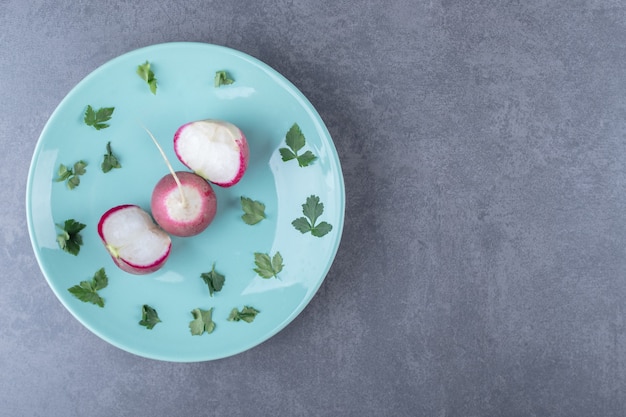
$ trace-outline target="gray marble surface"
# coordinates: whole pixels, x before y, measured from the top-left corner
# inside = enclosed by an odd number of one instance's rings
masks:
[[[11,416],[624,416],[626,407],[626,3],[619,0],[524,1],[404,0],[347,2],[341,1],[85,1],[0,0],[0,181],[4,205],[0,219],[0,272],[0,416]],[[343,166],[347,197],[346,225],[337,258],[318,294],[296,320],[274,337],[246,353],[213,362],[180,364],[148,360],[119,350],[90,333],[66,311],[48,287],[32,252],[25,220],[25,188],[30,159],[41,130],[58,103],[84,76],[110,59],[139,47],[170,41],[200,41],[236,48],[264,61],[293,81],[318,109],[334,139]]]

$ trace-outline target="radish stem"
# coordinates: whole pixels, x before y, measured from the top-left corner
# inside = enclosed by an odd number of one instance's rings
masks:
[[[182,206],[185,207],[187,206],[187,201],[184,195],[182,185],[179,179],[161,147],[149,129],[144,126],[144,128],[158,149],[175,181],[178,187],[180,193]]]

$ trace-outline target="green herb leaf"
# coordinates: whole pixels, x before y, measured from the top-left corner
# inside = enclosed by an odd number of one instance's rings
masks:
[[[282,271],[283,266],[283,259],[280,253],[278,252],[277,251],[272,259],[272,268],[275,273],[275,275]]]
[[[121,165],[118,160],[116,156],[112,153],[112,149],[109,141],[106,146],[106,154],[104,154],[103,161],[101,165],[102,172],[106,173],[110,171],[114,168],[121,168]]]
[[[255,253],[255,265],[258,267],[253,270],[263,278],[271,278],[275,276],[271,263],[271,259],[269,255],[261,253]]]
[[[312,195],[307,198],[306,203],[302,205],[303,213],[306,217],[302,217],[295,219],[292,223],[295,229],[303,233],[311,232],[312,235],[318,237],[322,237],[327,234],[332,230],[332,225],[324,221],[316,224],[317,219],[323,214],[324,206],[320,201],[319,196]]]
[[[189,327],[192,335],[201,335],[205,332],[209,334],[212,333],[215,328],[215,324],[212,319],[212,315],[213,307],[208,310],[204,310],[197,308],[193,310],[192,309],[191,313],[194,318],[189,324]]]
[[[101,108],[96,111],[88,104],[85,114],[84,119],[85,124],[94,127],[97,131],[108,127],[111,126],[105,122],[110,120],[114,111],[114,107]]]
[[[254,253],[255,259],[255,265],[258,267],[253,269],[257,274],[263,278],[268,279],[274,277],[278,278],[278,273],[280,273],[284,267],[283,263],[283,259],[279,252],[276,252],[273,258],[270,258],[269,254],[260,253],[256,252],[258,253]]]
[[[220,71],[216,71],[215,77],[214,80],[214,85],[215,87],[219,87],[223,85],[228,85],[234,83],[234,80],[230,77],[226,71],[222,70]]]
[[[67,187],[71,190],[78,186],[80,184],[80,180],[79,176],[86,173],[86,169],[87,163],[81,160],[75,163],[71,169],[63,164],[60,164],[57,174],[57,178],[53,181],[58,182],[66,181]]]
[[[248,306],[244,306],[240,312],[237,308],[233,308],[228,318],[228,321],[233,321],[237,322],[240,321],[244,321],[250,324],[254,320],[256,316],[260,311],[252,307]]]
[[[66,180],[71,176],[73,175],[73,172],[71,168],[69,168],[62,164],[60,164],[57,174],[57,178],[54,180],[57,182],[61,182]]]
[[[305,167],[311,164],[311,163],[317,159],[317,157],[310,151],[306,151],[304,154],[297,156],[297,159],[300,167]]]
[[[108,283],[108,278],[103,267],[94,274],[93,281],[93,287],[96,291],[104,288],[107,287]]]
[[[296,155],[298,151],[304,147],[306,142],[303,134],[298,124],[294,123],[287,133],[286,136],[286,144]]]
[[[78,176],[74,176],[70,178],[69,178],[67,182],[67,185],[70,190],[72,190],[80,184],[80,179]]]
[[[65,221],[64,226],[64,230],[71,235],[79,232],[86,227],[84,224],[77,222],[72,219],[70,219]]]
[[[215,269],[215,263],[214,263],[211,271],[206,273],[202,273],[201,277],[208,286],[210,295],[211,297],[213,294],[213,292],[219,292],[222,288],[224,284],[225,280],[225,276],[219,273]]]
[[[74,165],[74,175],[80,176],[86,173],[86,169],[85,169],[87,165],[88,164],[81,160],[81,161],[76,162]]]
[[[139,325],[145,326],[149,330],[153,329],[155,325],[161,321],[156,310],[150,306],[144,304],[142,307],[142,318],[140,322],[139,320]]]
[[[78,255],[81,246],[83,242],[80,233],[80,231],[86,227],[86,225],[75,221],[74,219],[67,219],[63,225],[56,224],[58,228],[61,229],[61,233],[57,235],[57,241],[61,249],[73,255]]]
[[[279,151],[281,155],[281,157],[283,161],[288,161],[297,158],[296,154],[290,150],[286,148],[280,148]]]
[[[304,217],[300,217],[293,221],[292,224],[295,228],[303,234],[308,232],[311,231],[311,226],[308,220]]]
[[[323,203],[320,203],[319,196],[312,195],[307,198],[306,203],[302,205],[303,210],[303,214],[310,220],[312,226],[314,225],[318,217],[323,213],[324,209]]]
[[[151,93],[156,94],[157,88],[157,81],[154,72],[150,69],[151,65],[148,60],[145,63],[138,66],[137,69],[137,74],[149,85]]]
[[[322,237],[328,233],[332,230],[332,225],[326,222],[321,222],[312,229],[311,232],[312,235],[318,237]]]
[[[242,209],[244,213],[241,217],[247,225],[253,225],[258,223],[262,220],[266,218],[264,210],[265,210],[265,205],[259,201],[255,201],[249,198],[241,196],[241,203]]]
[[[104,308],[104,300],[98,293],[98,291],[104,288],[108,285],[108,280],[104,268],[100,268],[94,275],[91,281],[81,281],[80,284],[73,286],[67,290],[78,299],[84,302],[88,302]]]
[[[305,146],[306,142],[305,137],[297,123],[294,123],[287,133],[285,139],[286,145],[290,148],[280,148],[279,150],[282,160],[286,162],[296,158],[300,167],[305,167],[309,165],[318,158],[309,150],[300,155],[297,153]]]
[[[90,303],[95,304],[101,307],[104,307],[104,300],[93,289],[78,285],[76,285],[68,289],[69,292],[81,301]],[[83,283],[87,283],[84,280]]]

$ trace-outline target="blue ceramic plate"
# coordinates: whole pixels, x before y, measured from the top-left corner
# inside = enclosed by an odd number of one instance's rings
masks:
[[[131,353],[154,359],[180,362],[203,361],[231,356],[256,346],[281,330],[304,309],[324,280],[338,249],[344,220],[345,195],[340,163],[331,138],[318,113],[298,89],[269,66],[243,53],[223,47],[197,43],[167,43],[132,51],[101,66],[77,85],[60,104],[47,123],[36,146],[29,174],[26,199],[29,233],[41,270],[58,299],[81,323],[104,340]],[[246,134],[250,149],[250,165],[242,181],[230,188],[213,187],[219,200],[216,219],[202,234],[189,238],[172,238],[172,254],[162,270],[141,277],[118,270],[97,235],[97,224],[104,211],[119,204],[136,204],[149,211],[152,188],[169,171],[142,126],[149,128],[164,148],[175,169],[186,169],[174,155],[172,141],[175,130],[186,122],[207,118],[220,119],[234,123]],[[302,206],[310,196],[317,196],[325,209],[317,221],[332,224],[332,230],[322,238],[296,230],[291,222],[303,216]],[[294,160],[283,162],[279,149],[285,146],[285,135],[295,122],[299,125],[307,141],[300,153],[310,150],[318,157],[310,166],[302,167]],[[78,300],[67,289],[90,278],[102,267],[110,279],[107,287],[98,292],[105,301],[104,308]],[[60,249],[57,239],[58,225],[70,218],[85,224],[80,252],[76,257]],[[265,279],[256,274],[254,252],[282,255],[284,267],[277,278]],[[71,166],[80,159],[88,164],[79,186],[71,190],[62,182],[55,182],[60,164]],[[190,334],[191,310],[213,308],[214,332],[199,336]],[[251,227],[242,221],[241,195],[266,204],[266,219]],[[115,107],[108,128],[97,130],[82,121],[88,105],[94,108]],[[226,277],[223,289],[211,296],[200,274],[210,271],[215,262],[216,270]],[[159,86],[155,96],[135,71],[145,60],[150,62]],[[232,309],[251,306],[260,311],[252,323],[227,321]],[[144,303],[156,309],[162,322],[150,330],[138,324]],[[109,141],[123,168],[103,173],[100,167]],[[214,74],[225,69],[236,82],[215,88]]]

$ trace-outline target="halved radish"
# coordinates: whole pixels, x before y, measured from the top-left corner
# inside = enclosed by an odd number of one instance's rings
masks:
[[[174,136],[174,150],[180,161],[194,172],[212,183],[224,187],[230,187],[239,182],[244,174],[248,164],[249,156],[249,147],[245,136],[241,130],[233,124],[225,121],[215,120],[201,120],[187,123],[179,127]]]
[[[98,224],[98,233],[101,239],[116,265],[123,270],[132,274],[145,274],[153,272],[161,268],[165,263],[171,251],[171,238],[155,224],[149,214],[136,205],[126,204],[111,208],[102,215]]]
[[[184,237],[196,235],[205,230],[215,217],[217,206],[216,196],[210,184],[200,176],[190,172],[178,171],[175,177],[169,173],[158,182],[153,191],[151,201],[151,211],[156,222],[167,232],[173,235]],[[176,180],[178,177],[180,189]]]

